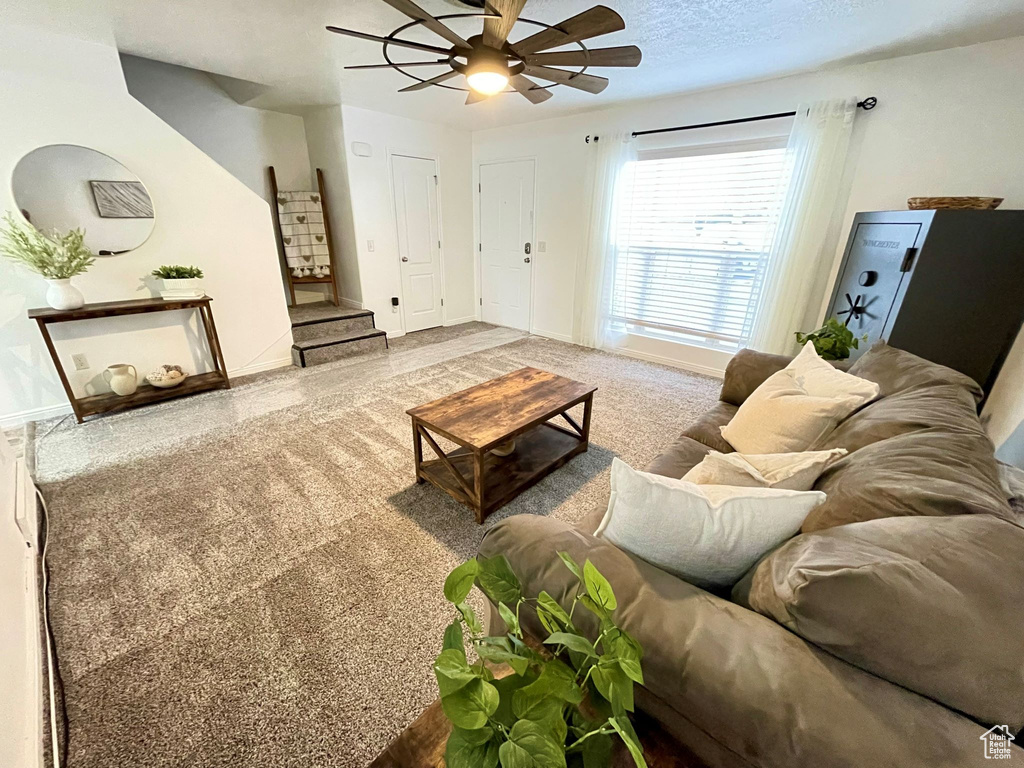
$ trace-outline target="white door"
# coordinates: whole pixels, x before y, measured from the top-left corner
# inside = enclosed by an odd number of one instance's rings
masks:
[[[533,250],[534,183],[534,160],[526,160],[480,165],[480,237],[482,321],[529,331]]]
[[[400,155],[392,155],[392,168],[403,300],[404,327],[407,333],[442,325],[441,250],[438,214],[436,166],[434,160]]]

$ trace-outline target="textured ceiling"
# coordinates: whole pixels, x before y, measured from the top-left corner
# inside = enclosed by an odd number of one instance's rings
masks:
[[[63,24],[79,29],[106,30],[124,52],[212,72],[239,100],[258,106],[295,111],[311,105],[345,103],[471,129],[551,117],[633,99],[659,96],[808,70],[842,61],[875,59],[1024,35],[1024,0],[604,0],[624,17],[627,29],[592,41],[593,46],[639,44],[645,55],[640,68],[593,70],[611,78],[611,86],[597,96],[558,86],[547,103],[532,106],[519,94],[503,94],[477,105],[464,106],[464,94],[434,88],[403,95],[395,92],[412,81],[393,71],[343,71],[344,64],[383,62],[380,44],[334,35],[323,30],[329,24],[385,35],[409,19],[379,0],[105,0],[89,4],[44,0],[43,4],[62,6]],[[597,4],[589,0],[529,0],[523,16],[552,24]],[[452,0],[420,0],[421,5],[434,14],[459,13]],[[479,31],[480,20],[462,19],[449,22],[464,37]],[[436,45],[444,42],[424,29],[411,29],[404,36]],[[41,0],[6,0],[13,6],[31,6],[37,16]],[[395,59],[418,60],[421,55],[412,50],[395,52]],[[517,25],[511,40],[531,34],[527,25]],[[444,69],[419,69],[425,78]]]

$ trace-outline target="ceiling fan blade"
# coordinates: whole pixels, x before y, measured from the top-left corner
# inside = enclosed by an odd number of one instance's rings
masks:
[[[552,97],[552,92],[542,87],[523,75],[515,75],[510,78],[510,85],[517,91],[534,104],[538,104]]]
[[[617,47],[591,49],[586,51],[580,50],[529,54],[525,56],[525,61],[530,64],[565,66],[628,67],[635,67],[639,65],[642,59],[642,52],[637,46],[623,46]]]
[[[488,95],[482,94],[474,90],[470,90],[465,103],[468,105],[480,102],[490,98]]]
[[[435,46],[421,43],[393,38],[388,38],[332,26],[327,26],[326,29],[332,32],[371,41],[390,44],[446,56],[449,54],[449,50]]]
[[[436,19],[411,0],[383,0],[388,4],[413,19],[422,22],[423,26],[449,41],[458,48],[471,49],[470,45],[466,40]]]
[[[526,3],[526,0],[489,0],[488,5],[493,12],[500,14],[501,18],[496,19],[490,18],[486,19],[484,23],[483,41],[484,45],[494,48],[500,49],[506,41]]]
[[[514,44],[513,48],[518,54],[523,55],[556,47],[624,29],[626,24],[620,15],[608,7],[599,5],[561,22],[553,28],[543,30]]]
[[[454,77],[461,74],[454,70],[442,74],[424,81],[413,84],[398,91],[401,93],[421,90],[430,86],[441,83]]]
[[[565,70],[539,66],[527,65],[524,70],[525,74],[538,78],[569,86],[581,90],[596,94],[601,92],[609,85],[609,80],[603,77],[586,74],[575,73]]]
[[[438,60],[427,62],[397,62],[393,64],[388,63],[364,65],[350,65],[343,68],[345,69],[359,70],[372,69],[381,69],[401,67],[410,67],[433,66],[448,65],[449,59],[438,59]]]

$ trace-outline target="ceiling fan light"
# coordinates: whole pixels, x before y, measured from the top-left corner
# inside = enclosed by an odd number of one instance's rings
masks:
[[[466,74],[467,82],[470,88],[481,94],[490,96],[498,93],[506,88],[509,82],[508,68],[506,63],[488,59],[484,61],[471,64]]]

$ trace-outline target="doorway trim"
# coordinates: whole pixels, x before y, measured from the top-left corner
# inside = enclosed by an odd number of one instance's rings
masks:
[[[530,267],[536,267],[537,244],[536,239],[537,227],[538,159],[536,155],[528,155],[474,162],[474,180],[477,185],[477,192],[474,196],[475,242],[477,247],[474,251],[474,266],[476,274],[476,316],[478,321],[483,321],[482,312],[482,193],[481,170],[483,166],[529,161],[533,163],[533,209],[531,213],[530,231],[532,256],[534,257]],[[529,295],[528,333],[534,334],[534,316],[536,269],[531,268],[531,275]]]
[[[446,299],[445,266],[445,239],[443,225],[443,215],[441,199],[441,184],[442,174],[440,157],[434,153],[400,149],[386,145],[387,167],[386,171],[388,183],[390,215],[392,222],[395,250],[394,258],[398,273],[397,293],[400,303],[400,320],[403,336],[408,332],[405,314],[407,304],[401,274],[401,256],[398,249],[400,238],[396,204],[393,158],[397,156],[415,159],[433,161],[437,181],[437,219],[438,235],[440,243],[439,254],[442,307],[441,312],[442,326],[446,326],[448,320]]]

